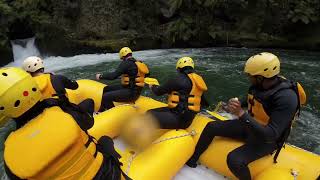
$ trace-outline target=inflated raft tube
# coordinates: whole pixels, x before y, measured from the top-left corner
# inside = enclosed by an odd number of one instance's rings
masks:
[[[288,144],[286,144],[285,148],[282,149],[277,159],[278,163],[273,163],[273,155],[269,155],[255,161],[249,164],[250,171],[253,179],[265,180],[266,179],[277,179],[281,177],[285,177],[290,176],[293,178],[295,176],[299,179],[315,179],[319,176],[320,172],[320,156]],[[210,168],[223,175],[231,178],[236,179],[235,177],[228,168],[227,163],[227,157],[228,153],[242,145],[243,145],[243,142],[237,141],[232,139],[220,137],[215,137],[213,141],[210,145],[208,149],[201,155],[200,159],[200,163]],[[199,139],[200,135],[206,124],[213,120],[203,115],[197,115],[193,122],[186,131],[194,130],[198,133],[193,137],[196,144]],[[269,174],[266,172],[277,172],[277,174]]]
[[[123,162],[122,170],[131,178],[135,180],[168,180],[173,178],[184,165],[193,153],[195,145],[191,134],[184,130],[171,130],[166,133],[153,142],[153,144],[151,145],[141,153],[130,150],[127,150],[123,153],[121,153],[121,162]]]
[[[117,137],[120,133],[121,127],[126,121],[128,117],[132,117],[133,116],[137,113],[137,109],[132,105],[128,104],[122,104],[124,105],[117,106],[107,111],[105,111],[94,116],[94,123],[93,127],[88,130],[89,134],[97,139],[98,139],[102,136],[106,135],[112,138],[113,138]]]
[[[94,100],[95,107],[95,111],[98,111],[100,107],[101,103],[102,93],[103,95],[103,90],[106,85],[102,83],[100,83],[96,81],[84,79],[85,80],[78,80],[77,82],[79,86],[76,90],[71,90],[67,89],[67,95],[71,103],[79,104],[82,101],[88,98],[90,98]]]
[[[254,179],[278,178],[278,176],[295,176],[299,179],[316,179],[320,173],[320,156],[299,148],[287,144],[285,148],[283,148],[278,158],[278,163],[274,164],[273,161],[273,156],[270,155],[255,161],[249,164],[251,174]],[[204,165],[227,177],[235,178],[228,168],[226,161],[228,153],[243,144],[242,142],[226,138],[216,137],[213,142],[200,158],[200,162]],[[94,117],[97,121],[90,133],[98,137],[102,135],[110,135],[112,138],[118,135],[119,131],[112,129],[117,129],[118,125],[115,126],[108,130],[104,130],[103,128],[113,126],[102,120],[104,119],[109,119],[109,116],[114,115],[113,119],[116,123],[118,118],[129,116],[122,114],[126,112],[125,108],[128,108],[132,111],[135,106],[138,112],[144,112],[150,109],[167,106],[165,104],[147,97],[140,96],[140,98],[134,103],[134,107],[122,107],[111,109],[100,116]],[[95,103],[95,110],[99,109],[103,90],[105,86],[104,84],[90,80],[79,80],[79,89],[72,93],[68,91],[68,95],[72,102],[78,103],[88,97],[94,99]],[[189,133],[193,130],[197,133],[193,138],[194,143],[197,143],[201,133],[207,123],[213,120],[212,119],[200,114],[195,117],[193,122],[187,130]],[[132,172],[133,179],[136,175],[139,179],[141,173],[141,178],[148,177],[152,177],[154,178],[162,176],[142,175],[147,172],[142,169],[138,171],[138,168]],[[160,153],[167,152],[167,151],[161,148],[155,151]],[[185,148],[181,152],[192,150],[193,152],[194,147],[190,147],[190,149]],[[225,119],[221,116],[213,114],[214,117],[218,119]],[[159,157],[155,154],[148,156],[150,159]],[[168,148],[173,150],[177,148],[175,143],[173,143],[172,147]],[[272,175],[266,172],[279,172]],[[164,160],[168,161],[167,157],[163,156]],[[162,167],[159,165],[154,165],[154,167]],[[142,164],[140,168],[146,168]],[[142,153],[138,156],[144,157]],[[148,155],[149,150],[145,152]],[[153,163],[145,163],[149,165]],[[117,113],[112,114],[113,111]]]
[[[104,87],[106,87],[106,85],[102,83],[92,80],[85,79],[83,80],[78,80],[77,82],[79,86],[76,90],[68,90],[67,88],[67,94],[70,101],[71,102],[77,104],[86,99],[89,98],[93,99],[95,103],[95,111],[98,111],[100,107]],[[138,108],[139,112],[144,112],[150,109],[168,106],[164,103],[160,102],[148,97],[140,96],[140,97],[136,102],[132,103],[129,103],[134,105]],[[123,103],[115,103],[116,106],[121,105],[123,105]]]

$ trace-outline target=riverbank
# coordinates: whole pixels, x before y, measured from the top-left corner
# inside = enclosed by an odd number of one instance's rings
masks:
[[[108,1],[96,0],[82,0],[78,1],[68,0],[48,0],[42,1],[30,0],[10,1],[0,2],[0,50],[1,58],[0,65],[7,64],[12,58],[10,39],[20,39],[32,36],[36,37],[36,44],[42,56],[71,56],[79,54],[95,53],[116,52],[123,46],[129,46],[134,50],[180,48],[221,47],[273,48],[287,49],[320,50],[320,10],[320,2],[312,2],[301,4],[301,1],[295,0],[288,2],[268,2],[256,0],[226,2],[222,1],[208,1],[196,0],[192,1],[174,0],[170,1],[158,0],[145,1],[141,0],[112,0]],[[302,8],[306,14],[299,13]]]

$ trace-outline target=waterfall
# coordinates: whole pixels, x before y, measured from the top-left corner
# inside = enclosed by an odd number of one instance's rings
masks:
[[[35,44],[35,37],[31,37],[33,38],[21,39],[11,40],[12,49],[14,58],[14,62],[9,64],[11,66],[21,66],[22,63],[24,59],[30,56],[39,56],[40,54]]]

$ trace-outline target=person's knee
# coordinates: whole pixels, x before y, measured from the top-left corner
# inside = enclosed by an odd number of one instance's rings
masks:
[[[152,109],[150,109],[146,111],[146,114],[151,116],[155,118],[157,118],[155,114],[153,112],[155,111]]]
[[[84,100],[86,101],[86,108],[87,110],[91,115],[94,111],[94,105],[95,107],[94,100],[92,99],[88,99]]]
[[[110,86],[105,86],[103,89],[103,94],[109,91],[110,91]]]
[[[188,121],[190,122],[186,122],[182,123],[180,128],[178,129],[185,129],[189,127],[191,125],[192,121]]]
[[[89,107],[94,106],[94,100],[90,98],[89,98],[85,100],[87,101],[87,103],[91,106]]]
[[[212,121],[208,123],[205,128],[207,129],[211,129],[216,128],[214,127],[218,124],[217,123],[216,121]]]
[[[103,101],[113,101],[115,98],[115,96],[109,93],[105,93],[104,95],[103,93],[103,99],[102,97]]]
[[[204,132],[211,134],[214,132],[216,132],[216,128],[218,131],[219,127],[218,129],[219,126],[217,122],[216,121],[212,121],[208,123],[205,127],[203,131]]]

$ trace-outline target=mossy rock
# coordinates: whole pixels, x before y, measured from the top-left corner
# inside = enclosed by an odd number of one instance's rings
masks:
[[[0,55],[1,53],[0,62],[0,67],[5,65],[13,61],[13,55],[12,51],[11,46],[6,43],[7,44],[1,45],[0,46]]]
[[[125,46],[129,46],[130,44],[130,39],[124,38],[123,39],[119,39],[101,40],[82,40],[76,41],[80,44],[79,45],[87,46],[99,49],[103,49],[110,52],[116,52],[120,49]]]

